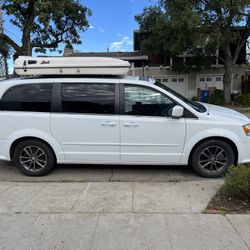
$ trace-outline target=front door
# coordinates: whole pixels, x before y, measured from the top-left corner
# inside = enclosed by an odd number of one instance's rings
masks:
[[[124,89],[124,101],[123,114],[120,119],[121,133],[121,162],[125,164],[128,163],[142,163],[151,164],[149,163],[175,164],[179,162],[181,158],[185,139],[185,118],[177,119],[173,119],[170,117],[171,109],[177,104],[166,96],[154,89],[143,86],[135,85],[125,84]]]
[[[119,116],[115,114],[115,84],[93,83],[63,83],[61,90],[61,113],[52,113],[51,118],[51,127],[52,133],[61,144],[63,148],[66,159],[66,161],[74,163],[118,163],[120,160],[120,153]]]

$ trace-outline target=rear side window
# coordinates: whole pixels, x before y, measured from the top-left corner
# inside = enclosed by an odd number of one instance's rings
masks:
[[[0,110],[11,111],[19,111],[42,112],[50,112],[51,105],[52,89],[52,84],[48,83],[44,84],[30,84],[20,85],[12,87],[8,90],[6,92],[3,96],[0,103]]]
[[[75,84],[77,83],[70,84],[64,83],[66,84],[62,84],[62,112],[73,113],[111,114],[115,114],[115,88],[114,84],[101,84],[103,83],[93,84],[86,83],[82,84]]]

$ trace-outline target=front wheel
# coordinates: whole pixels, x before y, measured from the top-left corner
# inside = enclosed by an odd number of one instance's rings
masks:
[[[216,178],[220,177],[225,174],[230,165],[234,164],[235,160],[235,156],[234,152],[232,148],[228,143],[218,140],[211,140],[201,143],[194,151],[191,160],[191,164],[193,169],[200,175],[204,177],[212,178]]]
[[[49,146],[48,146],[44,143],[40,141],[34,140],[26,140],[18,144],[14,150],[13,160],[15,164],[19,169],[21,172],[28,176],[43,176],[47,174],[51,171],[55,164],[55,158],[53,153]]]

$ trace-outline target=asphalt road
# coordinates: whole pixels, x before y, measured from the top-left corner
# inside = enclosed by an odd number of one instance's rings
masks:
[[[47,182],[118,182],[171,182],[192,181],[205,179],[196,175],[196,173],[188,166],[129,166],[85,165],[58,165],[49,175],[42,177],[28,177],[24,175],[14,166],[8,162],[0,161],[0,181],[17,182],[32,182],[36,181]]]

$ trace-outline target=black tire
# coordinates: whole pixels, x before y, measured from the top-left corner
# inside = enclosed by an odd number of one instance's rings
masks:
[[[16,146],[14,150],[13,159],[14,163],[22,173],[28,176],[44,176],[48,174],[53,168],[55,165],[55,157],[50,147],[46,144],[40,141],[36,140],[26,140],[21,142]]]
[[[195,149],[191,157],[191,165],[195,172],[199,174],[200,176],[210,178],[217,178],[223,176],[229,167],[235,163],[235,155],[233,150],[231,146],[227,143],[220,140],[210,140],[202,143]]]

